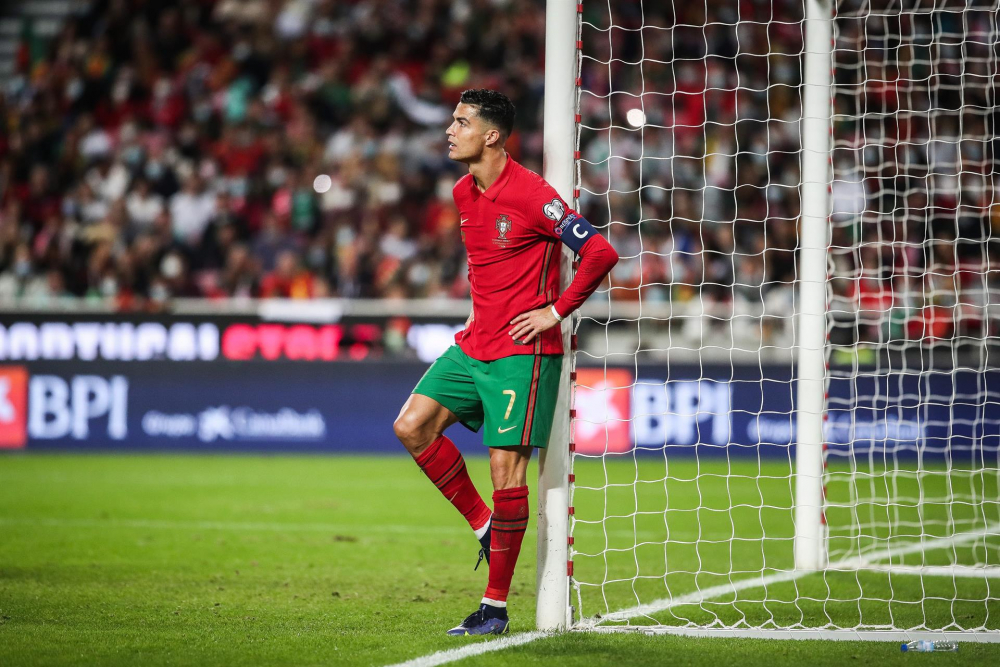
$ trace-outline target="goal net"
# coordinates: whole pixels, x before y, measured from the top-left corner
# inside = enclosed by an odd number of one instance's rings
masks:
[[[587,0],[579,7],[577,205],[615,246],[622,260],[579,319],[571,440],[570,595],[574,625],[579,628],[837,638],[919,636],[974,631],[977,638],[1000,640],[1000,203],[997,178],[998,3],[943,0],[881,1],[660,2]]]

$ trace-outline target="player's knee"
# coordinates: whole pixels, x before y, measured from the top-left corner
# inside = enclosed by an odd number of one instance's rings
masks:
[[[406,448],[411,450],[420,446],[421,442],[424,438],[424,425],[409,412],[405,410],[394,422],[393,427],[395,435]]]
[[[393,429],[396,436],[402,443],[406,444],[406,442],[412,438],[414,426],[413,425],[412,420],[405,412],[397,417],[393,424]]]

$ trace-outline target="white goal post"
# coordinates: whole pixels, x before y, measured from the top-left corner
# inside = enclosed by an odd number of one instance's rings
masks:
[[[934,638],[1000,642],[1000,145],[995,90],[1000,81],[1000,2],[852,0],[771,0],[761,3],[547,0],[543,176],[608,238],[622,259],[585,309],[562,324],[566,353],[551,440],[539,459],[536,623],[540,630],[634,631],[709,636],[894,640]],[[572,257],[564,249],[562,285],[572,278]]]
[[[537,571],[536,625],[541,630],[564,630],[571,623],[568,560],[570,471],[570,419],[572,379],[575,362],[572,346],[574,322],[579,320],[575,313],[562,323],[565,359],[548,447],[539,456]],[[576,80],[578,56],[579,19],[575,0],[549,0],[546,4],[545,91],[543,110],[544,141],[543,146],[543,176],[567,202],[575,202],[574,190],[576,182],[575,151],[577,136],[575,116],[577,107],[578,87]],[[564,290],[572,279],[572,259],[567,249],[562,249],[561,282]]]
[[[801,214],[798,282],[799,308],[797,436],[795,463],[795,520],[794,562],[797,569],[818,570],[826,565],[826,539],[823,518],[823,423],[826,386],[826,277],[829,213],[831,96],[832,14],[830,0],[805,0],[804,78],[802,92]]]

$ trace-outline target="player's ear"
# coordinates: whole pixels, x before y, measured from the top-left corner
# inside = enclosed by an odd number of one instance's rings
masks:
[[[486,135],[486,145],[489,146],[502,145],[502,136],[500,132],[495,128],[491,128]]]

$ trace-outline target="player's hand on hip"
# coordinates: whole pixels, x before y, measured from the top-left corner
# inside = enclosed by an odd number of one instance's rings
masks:
[[[508,331],[516,343],[525,344],[530,343],[535,336],[559,324],[549,306],[539,309],[520,314],[511,321],[512,328]]]

